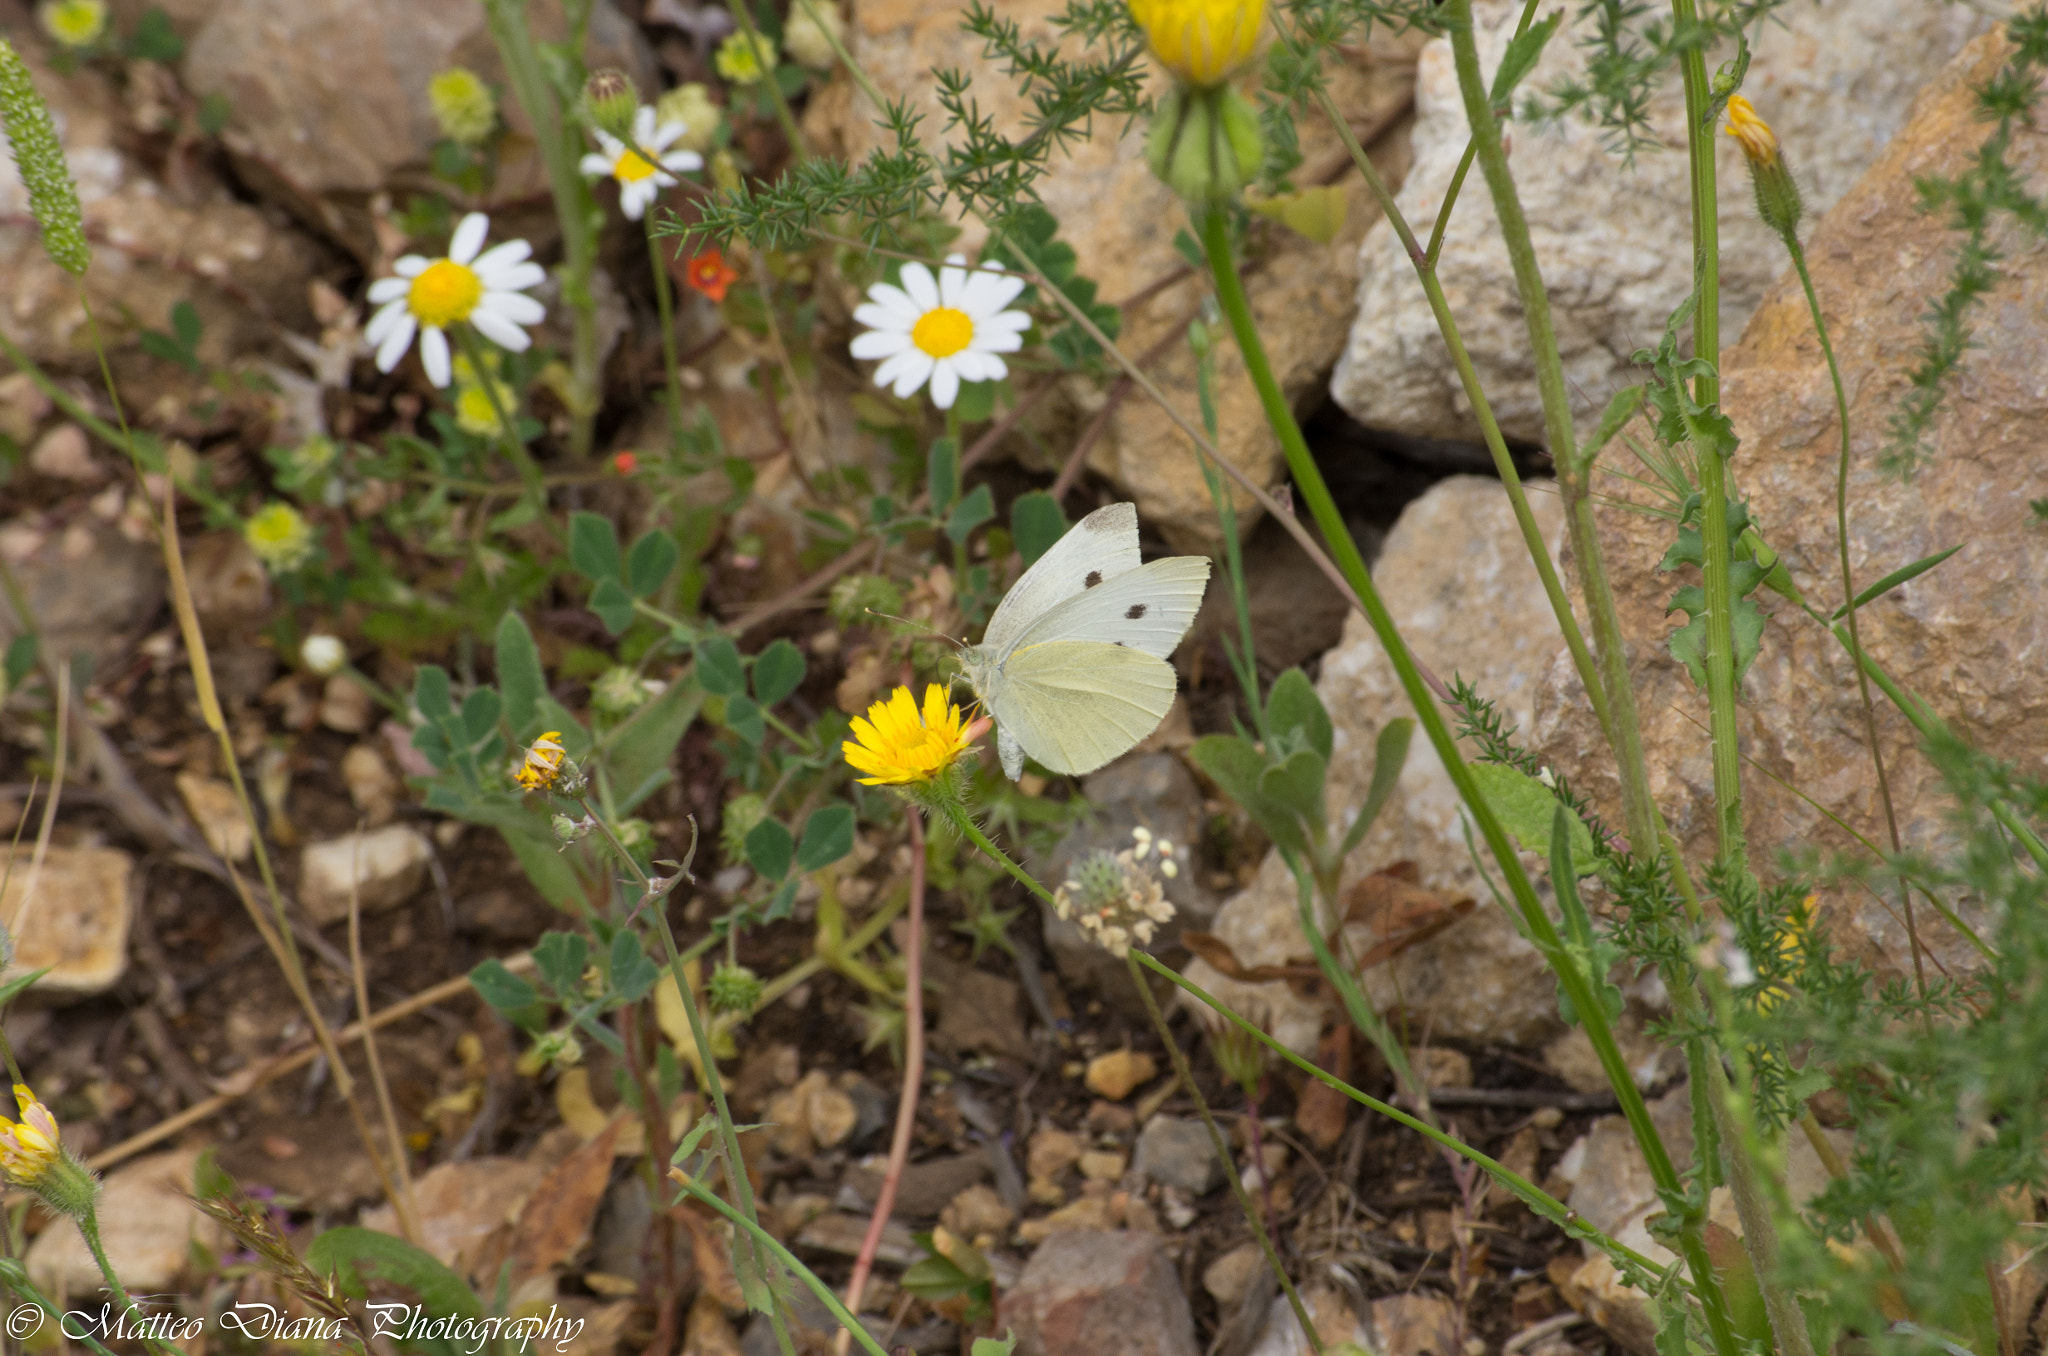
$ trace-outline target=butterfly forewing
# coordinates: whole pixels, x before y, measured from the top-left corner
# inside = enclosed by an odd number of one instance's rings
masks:
[[[1155,560],[1061,602],[1030,625],[1016,643],[1017,654],[1046,640],[1083,640],[1125,645],[1162,659],[1170,655],[1190,628],[1202,601],[1212,564],[1205,556],[1181,556]]]
[[[1007,593],[986,628],[981,646],[999,655],[1011,647],[1052,607],[1140,567],[1136,509],[1132,503],[1117,503],[1095,511],[1078,522],[1031,567]]]
[[[1123,754],[1156,729],[1173,702],[1177,684],[1173,668],[1162,659],[1134,648],[1104,642],[1063,640],[1036,645],[1015,653],[1004,667],[1003,678],[991,703],[998,723],[1033,758],[1051,771],[1076,775],[1091,772]]]

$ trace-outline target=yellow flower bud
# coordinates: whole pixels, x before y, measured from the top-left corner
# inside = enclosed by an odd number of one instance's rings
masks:
[[[1265,0],[1129,0],[1130,13],[1145,33],[1155,57],[1170,71],[1187,84],[1204,89],[1220,85],[1254,56],[1265,11]]]
[[[1728,134],[1738,140],[1748,161],[1759,215],[1779,236],[1792,240],[1803,211],[1803,201],[1774,132],[1744,96],[1732,95],[1727,102]]]

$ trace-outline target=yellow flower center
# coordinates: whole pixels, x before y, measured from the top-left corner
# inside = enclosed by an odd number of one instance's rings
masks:
[[[408,308],[423,325],[442,328],[468,318],[481,299],[483,288],[482,280],[471,268],[448,259],[442,259],[432,264],[413,280],[408,297]]]
[[[625,148],[615,161],[613,172],[615,178],[623,183],[633,183],[649,178],[657,172],[657,166],[647,158],[632,148]]]
[[[911,335],[913,343],[926,354],[935,359],[946,358],[968,347],[973,338],[974,328],[972,320],[962,310],[946,307],[938,307],[926,313],[916,322]]]

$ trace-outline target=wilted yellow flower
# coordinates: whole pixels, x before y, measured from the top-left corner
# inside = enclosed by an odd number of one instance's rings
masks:
[[[1764,165],[1774,163],[1779,155],[1779,146],[1775,135],[1767,123],[1756,115],[1753,105],[1742,95],[1730,96],[1727,106],[1728,122],[1727,134],[1738,139],[1747,157],[1753,164]]]
[[[37,14],[42,27],[56,42],[68,48],[80,49],[92,46],[104,35],[107,22],[107,6],[104,0],[45,0]]]
[[[527,750],[522,765],[515,774],[515,779],[520,786],[528,790],[544,789],[554,784],[560,776],[566,753],[559,731],[548,731],[539,736]]]
[[[935,683],[927,686],[921,713],[908,687],[898,687],[888,699],[871,704],[865,719],[856,716],[851,723],[856,739],[842,742],[843,754],[851,767],[868,775],[860,779],[863,785],[926,785],[950,770],[973,743],[959,707],[949,701],[946,689]]]
[[[17,1124],[0,1115],[0,1172],[13,1184],[33,1188],[41,1184],[61,1158],[59,1128],[48,1108],[37,1099],[25,1084],[14,1084],[14,1091],[21,1119]]]
[[[289,572],[305,564],[313,553],[313,534],[309,525],[296,509],[281,501],[271,501],[248,520],[244,528],[245,540],[259,560],[273,573]]]
[[[1183,81],[1198,88],[1211,88],[1223,83],[1254,56],[1266,7],[1265,0],[1128,0],[1131,15],[1145,33],[1154,55],[1165,67]]]
[[[496,127],[498,111],[494,93],[473,70],[458,66],[439,71],[429,82],[428,95],[434,116],[444,135],[459,145],[474,148],[483,144]]]
[[[715,54],[714,64],[719,76],[732,84],[744,86],[753,84],[770,75],[778,64],[778,57],[764,38],[755,41],[745,30],[733,32],[723,41]]]
[[[1749,101],[1741,95],[1732,95],[1727,102],[1728,133],[1740,142],[1750,169],[1759,215],[1770,227],[1791,242],[1803,212],[1803,200],[1773,131],[1756,113]]]

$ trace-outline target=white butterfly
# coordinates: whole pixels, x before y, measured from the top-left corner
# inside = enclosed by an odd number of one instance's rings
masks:
[[[1021,775],[1025,753],[1055,772],[1078,774],[1093,771],[1126,752],[1158,727],[1176,696],[1176,674],[1166,659],[1186,634],[1201,603],[1212,564],[1206,557],[1181,556],[1140,563],[1135,505],[1120,502],[1097,510],[1076,524],[1025,573],[999,604],[979,645],[962,648],[964,673],[998,726],[998,749],[1005,772],[1013,781]]]

